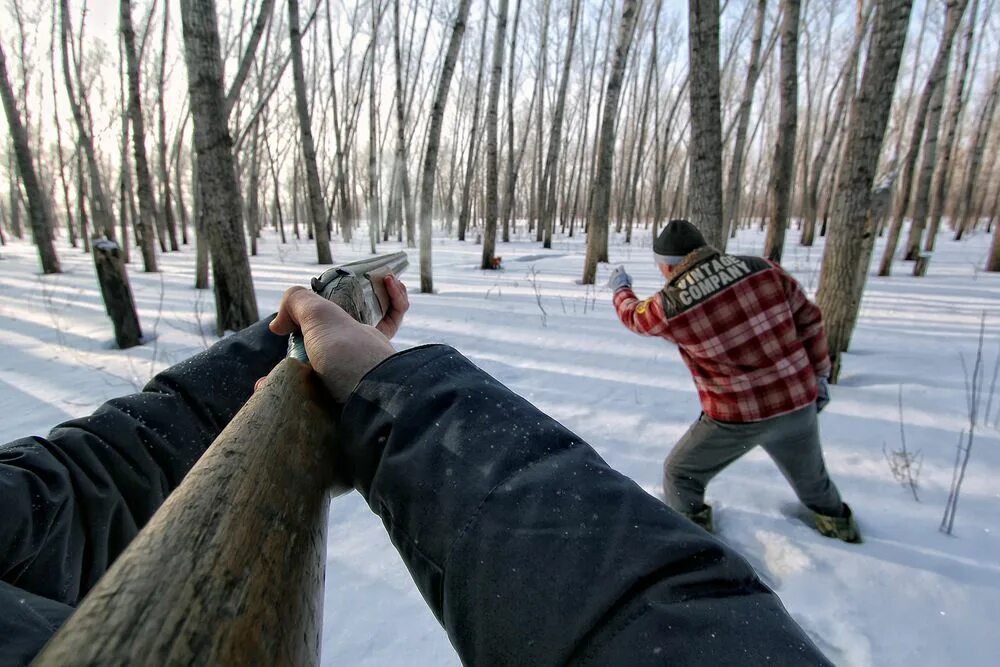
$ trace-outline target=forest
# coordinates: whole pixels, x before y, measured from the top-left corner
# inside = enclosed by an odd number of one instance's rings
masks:
[[[461,495],[483,481],[493,494],[494,457],[519,456],[529,433],[551,428],[593,453],[632,496],[671,507],[721,539],[698,535],[754,570],[753,584],[772,591],[816,650],[836,665],[993,664],[1000,648],[990,611],[1000,605],[998,478],[1000,474],[1000,159],[1000,13],[994,0],[1,0],[0,13],[0,413],[0,506],[15,508],[0,523],[0,550],[12,565],[0,572],[0,609],[35,595],[23,572],[58,570],[17,550],[37,537],[58,541],[57,523],[109,531],[107,554],[88,537],[79,553],[93,580],[44,596],[76,608],[42,665],[179,647],[208,636],[199,651],[249,651],[233,664],[288,664],[286,646],[321,665],[454,664],[474,662],[456,639],[453,593],[427,595],[420,564],[397,529],[408,521],[439,526],[449,492]],[[365,317],[388,365],[449,346],[483,382],[434,393],[452,375],[408,372],[409,400],[429,407],[406,425],[447,454],[385,486],[417,504],[388,504],[350,492],[330,500],[334,415],[297,336],[266,327],[291,285],[318,285],[331,268],[380,263],[410,287],[405,307],[377,322],[374,273],[361,276]],[[590,608],[590,592],[617,578],[620,562],[656,541],[625,539],[645,521],[621,520],[631,502],[598,503],[557,464],[532,501],[500,520],[497,534],[464,543],[478,610],[511,609],[529,638],[560,639],[568,624],[543,604]],[[812,460],[844,502],[825,514],[804,500],[794,474],[757,440],[719,467],[701,511],[671,505],[670,462],[703,421],[744,433],[790,414],[808,415]],[[658,235],[681,221],[722,253],[733,298],[699,309],[714,321],[684,346],[665,332],[671,272],[705,248],[661,253]],[[70,486],[111,518],[45,499],[60,475],[14,474],[55,451],[64,462],[108,456],[125,492],[99,471]],[[782,329],[800,348],[775,357],[767,300],[745,306],[750,267],[780,277]],[[579,550],[577,539],[608,538],[607,577],[562,585]],[[531,545],[529,534],[552,538],[528,563],[476,579],[485,561]],[[727,404],[772,412],[730,421],[702,388],[732,370]],[[770,393],[748,378],[760,358],[787,371],[792,355],[809,360]],[[460,441],[485,458],[452,477],[453,445]],[[685,556],[655,576],[687,576],[700,559]],[[720,646],[710,622],[683,649]],[[797,390],[793,412],[771,407],[784,384]],[[696,347],[726,359],[720,365],[691,363]],[[483,385],[500,398],[464,409]],[[531,652],[537,644],[517,639],[494,647]],[[707,294],[716,287],[692,273],[688,282]],[[54,507],[42,531],[23,527]],[[681,538],[659,555],[687,554]],[[0,641],[3,662],[20,633]],[[739,342],[751,328],[761,349]]]

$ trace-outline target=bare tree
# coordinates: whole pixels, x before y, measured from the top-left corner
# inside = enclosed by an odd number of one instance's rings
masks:
[[[930,252],[934,250],[941,218],[944,210],[952,172],[952,160],[961,117],[967,101],[968,89],[966,85],[973,48],[979,5],[979,0],[973,0],[967,19],[967,27],[964,35],[959,62],[959,71],[954,84],[945,125],[943,142],[931,187],[931,203],[928,227],[924,247],[925,251]]]
[[[846,350],[859,302],[853,302],[853,295],[861,291],[865,274],[859,267],[866,267],[869,259],[863,251],[865,236],[875,234],[874,229],[868,224],[875,169],[882,146],[894,93],[912,5],[911,0],[877,0],[876,18],[858,94],[851,107],[846,147],[834,201],[833,218],[822,265],[817,301],[823,313],[833,367],[831,381],[836,382],[840,374],[841,354]]]
[[[451,32],[437,87],[432,104],[422,170],[419,218],[420,222],[420,263],[421,293],[433,293],[432,262],[432,227],[433,199],[438,153],[443,119],[452,77],[465,30],[470,0],[459,0],[456,16]]]
[[[815,234],[815,227],[820,208],[820,191],[826,166],[830,157],[838,155],[835,145],[841,135],[842,123],[847,114],[848,107],[855,93],[856,86],[858,62],[863,42],[871,16],[873,4],[868,4],[866,10],[858,12],[854,39],[843,67],[838,77],[840,82],[837,92],[837,101],[835,107],[829,115],[829,122],[825,122],[820,144],[812,164],[804,198],[804,211],[801,244],[805,246],[813,245]],[[834,172],[837,165],[833,164]]]
[[[581,284],[595,284],[597,262],[607,257],[608,228],[616,130],[616,120],[618,113],[618,102],[630,49],[632,44],[638,12],[637,0],[624,0],[611,72],[607,86],[601,120],[598,148],[598,163],[593,179],[590,208],[588,215],[588,240]]]
[[[913,261],[917,259],[920,253],[920,246],[929,213],[933,173],[938,159],[938,140],[944,105],[948,68],[947,59],[941,69],[940,81],[935,84],[930,100],[926,130],[924,134],[920,163],[913,203],[913,219],[909,232],[906,249],[905,259]],[[967,5],[966,0],[962,0],[950,7],[946,17],[946,33],[952,42],[961,22],[962,15]],[[926,268],[926,262],[915,275],[922,275]]]
[[[58,106],[54,103],[52,117],[56,132],[56,143],[57,163],[61,187],[63,194],[63,203],[65,211],[65,220],[71,247],[78,247],[77,230],[75,224],[70,196],[70,188],[66,173],[67,168],[62,139],[62,126]],[[49,63],[50,67],[50,80],[52,99],[56,100],[58,96],[57,87],[55,48],[57,43],[56,28],[58,20],[57,7],[53,7],[50,37]],[[84,238],[85,251],[89,250],[89,240]]]
[[[943,32],[936,56],[918,102],[914,124],[907,153],[902,165],[895,209],[891,222],[879,271],[880,276],[890,276],[892,263],[905,216],[910,207],[914,174],[924,134],[933,135],[928,149],[936,150],[938,127],[944,87],[952,45],[968,0],[947,0]],[[929,175],[925,187],[919,194],[922,198],[929,197]],[[928,116],[931,111],[932,103],[936,107],[932,117],[935,126],[929,127]],[[922,203],[922,224],[926,221],[926,203]],[[932,169],[935,155],[930,156]]]
[[[499,199],[498,123],[498,113],[500,86],[502,79],[508,7],[508,0],[499,0],[497,24],[494,38],[489,96],[486,117],[487,147],[486,204],[481,265],[481,269],[494,269],[494,255],[496,239]]]
[[[479,61],[477,73],[467,157],[463,188],[461,193],[457,232],[459,241],[464,241],[469,223],[473,180],[478,160],[480,106],[482,98],[482,87],[484,76],[486,52],[486,39],[488,23],[488,12],[483,22],[479,52]]]
[[[798,71],[797,56],[798,48],[800,4],[799,0],[783,0],[782,9],[780,114],[771,177],[772,207],[764,253],[770,261],[781,262],[792,190],[798,103]]]
[[[169,155],[166,134],[166,107],[164,98],[166,93],[166,56],[168,48],[168,34],[170,22],[170,2],[164,2],[161,47],[159,58],[158,94],[158,159],[161,199],[159,212],[162,218],[161,227],[166,229],[169,240],[171,252],[179,250],[177,231],[173,208],[168,162]]]
[[[398,175],[398,183],[403,202],[407,235],[406,234],[407,247],[415,247],[415,215],[409,179],[407,143],[406,138],[406,113],[407,103],[406,88],[403,84],[404,75],[400,39],[400,13],[399,0],[394,0],[394,55],[396,78],[397,157],[396,168]]]
[[[955,240],[961,240],[962,236],[973,226],[979,212],[974,204],[975,192],[986,149],[988,139],[1000,101],[1000,69],[994,73],[993,81],[980,113],[971,147],[968,153],[965,175],[958,204]]]
[[[738,223],[740,212],[740,200],[742,188],[743,168],[746,140],[756,84],[759,79],[764,26],[766,15],[767,0],[757,0],[751,48],[742,98],[737,113],[736,135],[727,183],[724,209],[726,224],[721,240],[723,249],[728,236],[727,232]]]
[[[719,42],[719,0],[689,0],[688,24],[689,28],[690,104],[691,138],[689,152],[690,183],[688,190],[691,221],[700,229],[710,245],[723,248],[722,193],[722,147]]]
[[[8,77],[5,53],[0,45],[0,96],[6,114],[19,174],[28,204],[28,212],[34,241],[38,250],[43,272],[48,274],[61,272],[60,263],[53,244],[53,223],[48,200],[39,182],[27,132],[22,122],[13,90]]]
[[[120,28],[127,65],[128,85],[128,106],[132,129],[132,139],[139,204],[139,224],[135,227],[140,236],[137,240],[143,257],[144,271],[149,272],[158,271],[154,243],[156,210],[145,145],[144,122],[141,101],[139,75],[139,61],[135,46],[135,35],[131,15],[131,0],[120,0]]]
[[[74,71],[71,67],[69,53],[72,46],[68,0],[60,0],[62,68],[67,95],[78,134],[78,144],[83,148],[90,180],[90,193],[92,200],[92,214],[95,232],[99,230],[108,240],[115,240],[116,236],[112,206],[104,186],[104,181],[100,171],[92,136],[85,115],[87,105],[85,88],[80,84],[79,97],[74,90]],[[80,78],[77,71],[78,83]]]
[[[311,125],[311,118],[308,104],[301,44],[301,34],[299,24],[299,0],[288,0],[288,9],[292,64],[297,113],[302,145],[303,161],[305,166],[308,196],[308,210],[314,231],[318,264],[329,264],[333,262],[325,214],[325,210]]]
[[[541,218],[540,223],[543,227],[544,235],[543,243],[545,248],[551,248],[556,204],[556,170],[559,162],[562,145],[562,132],[569,78],[580,13],[580,0],[572,0],[570,8],[569,25],[566,47],[556,100],[544,170],[542,176],[542,191],[547,194],[541,208]]]
[[[232,151],[232,141],[227,127],[222,85],[222,63],[214,0],[181,0],[181,10],[191,110],[193,125],[193,142],[197,157],[196,177],[196,215],[202,219],[202,226],[211,247],[217,318],[217,332],[242,329],[259,319],[240,213],[241,204]]]

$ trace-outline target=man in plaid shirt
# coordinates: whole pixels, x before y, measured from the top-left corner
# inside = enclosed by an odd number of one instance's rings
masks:
[[[704,412],[674,448],[664,463],[664,496],[669,505],[711,531],[712,523],[711,507],[704,503],[705,486],[715,475],[758,444],[771,456],[804,504],[814,513],[816,526],[822,534],[852,542],[862,541],[854,518],[825,469],[819,437],[817,415],[828,401],[827,380],[831,367],[820,309],[807,298],[798,282],[777,265],[761,258],[726,255],[707,245],[701,233],[687,220],[673,220],[661,231],[654,244],[655,260],[667,281],[660,293],[640,301],[631,289],[631,279],[621,265],[612,273],[608,284],[614,292],[614,304],[618,315],[627,328],[642,335],[662,337],[676,344],[693,377]]]

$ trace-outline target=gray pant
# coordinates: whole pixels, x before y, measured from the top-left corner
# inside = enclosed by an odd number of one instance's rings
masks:
[[[842,504],[840,494],[826,471],[819,438],[816,408],[813,404],[794,412],[759,422],[741,423],[725,423],[716,421],[703,414],[690,428],[677,444],[664,462],[664,496],[667,504],[677,511],[688,514],[703,510],[705,488],[708,482],[731,463],[759,444],[770,455],[803,503],[812,511],[832,516],[840,516]]]

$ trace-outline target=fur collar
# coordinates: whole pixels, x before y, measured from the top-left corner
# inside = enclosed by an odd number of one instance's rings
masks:
[[[674,269],[666,285],[668,287],[674,284],[678,280],[689,270],[699,263],[722,254],[719,250],[709,245],[705,245],[689,253]]]

